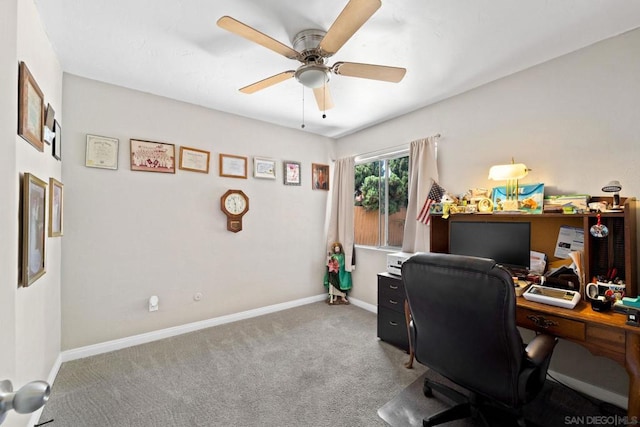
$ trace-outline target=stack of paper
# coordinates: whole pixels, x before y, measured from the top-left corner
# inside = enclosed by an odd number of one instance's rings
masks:
[[[545,196],[544,201],[544,205],[543,209],[545,212],[581,213],[588,212],[588,202],[591,196],[581,194],[579,195],[567,195]]]

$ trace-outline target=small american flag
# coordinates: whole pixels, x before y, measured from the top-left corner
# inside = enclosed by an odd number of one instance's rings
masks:
[[[424,224],[428,224],[430,220],[430,208],[433,203],[439,203],[445,193],[445,189],[441,187],[438,183],[434,181],[424,204],[416,220]]]

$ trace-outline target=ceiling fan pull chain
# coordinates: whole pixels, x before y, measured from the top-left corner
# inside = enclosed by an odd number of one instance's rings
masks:
[[[301,128],[303,129],[305,128],[304,105],[304,86],[302,86],[302,121]]]
[[[326,91],[327,85],[326,81],[323,85],[323,111],[322,118],[325,119],[326,117]]]

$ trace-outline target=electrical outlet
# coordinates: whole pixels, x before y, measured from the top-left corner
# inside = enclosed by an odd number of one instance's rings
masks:
[[[194,301],[200,301],[202,298],[202,293],[198,292],[196,294],[195,292],[193,299],[194,297]]]

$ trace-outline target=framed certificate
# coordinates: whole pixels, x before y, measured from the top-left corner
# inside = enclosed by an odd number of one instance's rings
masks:
[[[247,179],[247,157],[225,154],[219,154],[219,175],[224,177],[241,178]]]
[[[93,135],[87,135],[86,142],[86,153],[85,166],[90,167],[116,170],[118,167],[118,159],[119,139]]]
[[[209,151],[181,146],[180,149],[180,160],[179,167],[181,170],[185,170],[204,173],[209,173],[209,167],[210,153]]]
[[[254,177],[257,178],[276,179],[276,161],[271,159],[264,158],[254,157]]]

